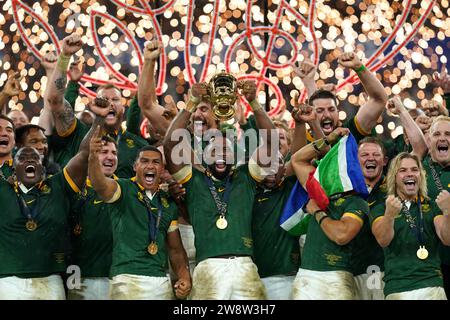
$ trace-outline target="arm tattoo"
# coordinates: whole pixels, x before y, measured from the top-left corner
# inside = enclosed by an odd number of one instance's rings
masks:
[[[64,91],[66,87],[66,83],[67,79],[66,76],[64,76],[57,78],[55,81],[55,85],[57,90],[60,91]]]
[[[58,112],[55,112],[55,123],[57,131],[59,134],[63,134],[67,132],[72,125],[75,120],[75,117],[74,112],[70,104],[70,103],[65,100],[64,99],[62,111]]]

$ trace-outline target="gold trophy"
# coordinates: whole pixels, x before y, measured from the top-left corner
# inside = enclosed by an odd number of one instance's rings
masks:
[[[234,117],[236,111],[236,107],[235,103],[237,98],[237,81],[235,77],[231,74],[227,73],[223,70],[223,71],[215,75],[210,81],[208,90],[212,105],[214,117],[220,121],[227,121]]]

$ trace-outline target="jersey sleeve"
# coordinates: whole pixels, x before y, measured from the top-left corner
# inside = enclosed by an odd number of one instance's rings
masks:
[[[80,86],[78,82],[73,81],[69,81],[65,91],[64,99],[67,101],[68,101],[72,108],[73,110],[75,107],[76,99],[78,98],[79,94],[79,90]]]
[[[344,210],[343,217],[349,217],[357,220],[362,226],[366,220],[369,213],[369,208],[367,202],[362,198],[358,196],[349,196],[351,197],[347,198],[344,204]]]
[[[342,126],[348,128],[354,137],[357,143],[361,140],[368,136],[376,136],[376,132],[374,128],[369,132],[367,132],[361,128],[361,127],[357,120],[356,116],[355,116],[351,118]]]
[[[385,214],[385,203],[382,203],[378,204],[371,209],[369,213],[369,220],[371,225]]]
[[[129,109],[128,108],[126,119],[127,131],[134,134],[138,136],[140,135],[140,126],[141,110],[139,106],[137,97],[135,96],[132,100]]]

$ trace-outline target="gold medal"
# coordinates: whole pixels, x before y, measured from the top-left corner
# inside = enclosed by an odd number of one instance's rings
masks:
[[[31,219],[26,222],[25,226],[28,231],[32,231],[36,230],[37,226],[37,223],[33,220]]]
[[[158,252],[158,245],[156,244],[157,243],[153,241],[148,245],[147,250],[149,254],[154,255]]]
[[[76,224],[73,231],[74,235],[79,236],[81,233],[82,229],[80,224]]]
[[[422,260],[423,260],[427,259],[428,255],[428,250],[424,247],[426,246],[419,246],[419,248],[416,253],[418,258]]]
[[[224,216],[220,216],[218,220],[216,221],[216,225],[218,229],[222,230],[227,228],[228,223]]]

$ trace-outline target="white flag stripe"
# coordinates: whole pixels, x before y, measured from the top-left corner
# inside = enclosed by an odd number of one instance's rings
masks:
[[[304,218],[305,214],[305,213],[301,208],[297,211],[284,222],[281,225],[282,228],[287,231],[291,230],[293,228],[300,223],[300,221]]]
[[[349,136],[345,136],[339,141],[338,156],[339,175],[340,177],[344,192],[348,191],[353,190],[353,186],[351,181],[348,175],[347,170],[346,148],[346,144],[348,137]]]

